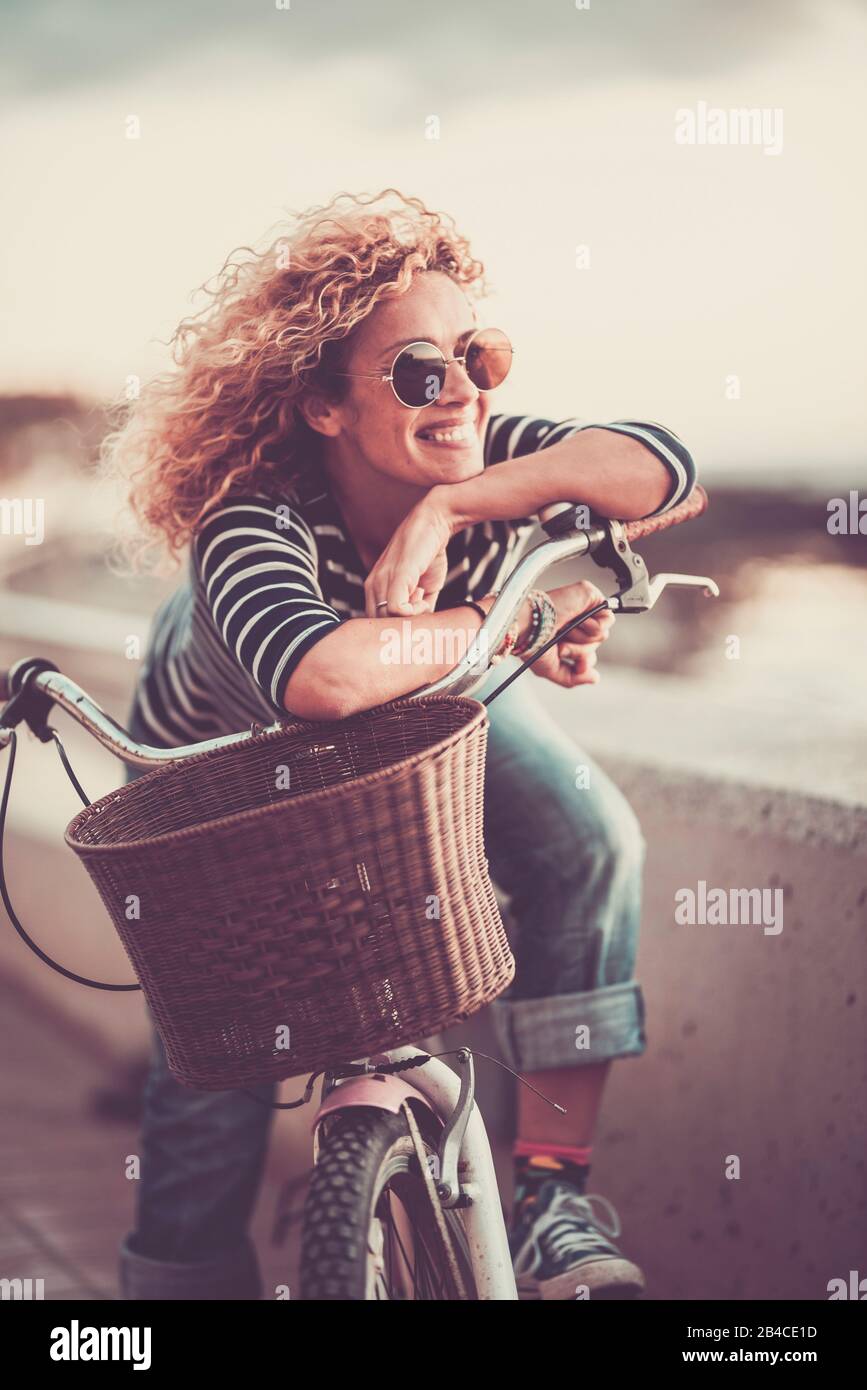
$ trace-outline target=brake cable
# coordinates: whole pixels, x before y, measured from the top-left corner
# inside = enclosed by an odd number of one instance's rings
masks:
[[[392,1075],[423,1066],[433,1059],[450,1056],[469,1051],[475,1056],[482,1057],[504,1070],[514,1079],[559,1113],[566,1114],[565,1108],[540,1091],[525,1078],[500,1059],[475,1049],[462,1046],[430,1054],[421,1052],[397,1061],[375,1064],[367,1061],[322,1068],[309,1075],[300,1099],[288,1102],[275,1102],[267,1100],[245,1087],[237,1088],[262,1107],[277,1110],[289,1110],[298,1108],[310,1102],[317,1079],[321,1076],[342,1080],[373,1075]]]
[[[64,768],[75,790],[85,807],[89,807],[92,803],[84,791],[70,763],[64,747],[59,735],[54,727],[46,724],[45,728],[50,733]]]
[[[117,984],[96,981],[73,972],[52,959],[28,934],[18,918],[11,903],[6,880],[3,854],[7,812],[17,745],[17,733],[13,730],[8,730],[9,759],[0,806],[0,896],[14,928],[27,947],[45,964],[67,979],[91,988],[112,992],[127,992],[140,991],[142,987],[139,983]],[[44,725],[45,729],[50,733],[63,765],[77,793],[85,806],[91,805],[69,762],[67,755],[57,731],[52,726]]]

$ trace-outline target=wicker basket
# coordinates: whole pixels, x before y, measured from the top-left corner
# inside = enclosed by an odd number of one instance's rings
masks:
[[[157,769],[87,807],[70,822],[65,836],[93,879],[134,967],[166,1049],[170,1069],[179,1082],[208,1091],[291,1077],[423,1038],[478,1010],[508,987],[515,969],[488,873],[483,841],[483,780],[488,721],[483,704],[460,696],[400,700],[337,723],[302,722]]]

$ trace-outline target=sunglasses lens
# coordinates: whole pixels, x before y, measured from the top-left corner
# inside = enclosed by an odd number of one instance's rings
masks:
[[[432,344],[414,343],[403,349],[398,356],[393,368],[393,386],[396,394],[405,405],[415,408],[421,408],[437,400],[445,382],[446,368],[442,355]]]
[[[502,383],[509,371],[512,363],[512,346],[506,334],[499,329],[483,329],[473,336],[467,351],[467,373],[474,385],[481,390],[490,390]]]

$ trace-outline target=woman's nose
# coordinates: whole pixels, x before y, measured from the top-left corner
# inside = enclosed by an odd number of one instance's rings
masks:
[[[468,402],[476,399],[479,393],[477,387],[473,384],[468,375],[464,363],[458,359],[453,359],[448,365],[446,371],[446,377],[438,399],[439,404],[454,402]]]

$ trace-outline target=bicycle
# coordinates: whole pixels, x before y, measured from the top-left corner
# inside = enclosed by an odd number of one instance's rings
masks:
[[[411,1043],[371,1051],[347,1064],[326,1040],[325,1064],[310,1075],[301,1099],[278,1107],[291,1108],[310,1102],[317,1077],[322,1074],[321,1098],[313,1124],[314,1166],[304,1209],[301,1249],[301,1297],[306,1300],[514,1300],[518,1297],[488,1137],[474,1097],[474,1060],[469,1047],[455,1051],[455,1070]],[[555,642],[606,607],[624,615],[650,611],[666,587],[697,587],[716,597],[718,586],[708,577],[664,573],[653,577],[629,543],[700,515],[708,504],[704,490],[698,487],[686,501],[663,515],[628,523],[586,516],[586,509],[569,504],[546,508],[542,526],[546,537],[518,561],[464,656],[446,676],[383,709],[458,697],[464,702],[486,677],[488,666],[530,589],[551,565],[586,554],[616,577],[617,592],[564,624],[539,653],[510,674],[486,699],[487,705]],[[10,760],[0,808],[0,893],[16,932],[44,963],[74,982],[112,991],[137,990],[150,979],[139,960],[137,984],[108,984],[87,979],[52,961],[31,939],[13,912],[3,870],[3,836],[14,760],[15,728],[23,721],[42,742],[54,741],[65,767],[86,807],[90,805],[47,718],[54,705],[66,711],[120,760],[145,768],[173,767],[190,777],[203,758],[231,748],[252,757],[252,747],[300,726],[277,723],[179,748],[151,748],[137,743],[76,684],[43,659],[27,659],[0,674],[0,750],[10,746]],[[171,1028],[152,978],[145,992],[163,1027]],[[223,1072],[212,1069],[201,1084],[216,1090]],[[232,1074],[249,1080],[256,1072],[244,1054],[244,1066]],[[267,1074],[280,1075],[280,1058],[271,1049]],[[110,811],[130,787],[96,805]],[[354,863],[360,879],[368,879],[365,863]],[[501,973],[494,988],[500,993],[509,980]],[[123,937],[135,969],[138,954]],[[337,758],[336,742],[325,746]],[[177,1074],[190,1085],[191,1072]]]

